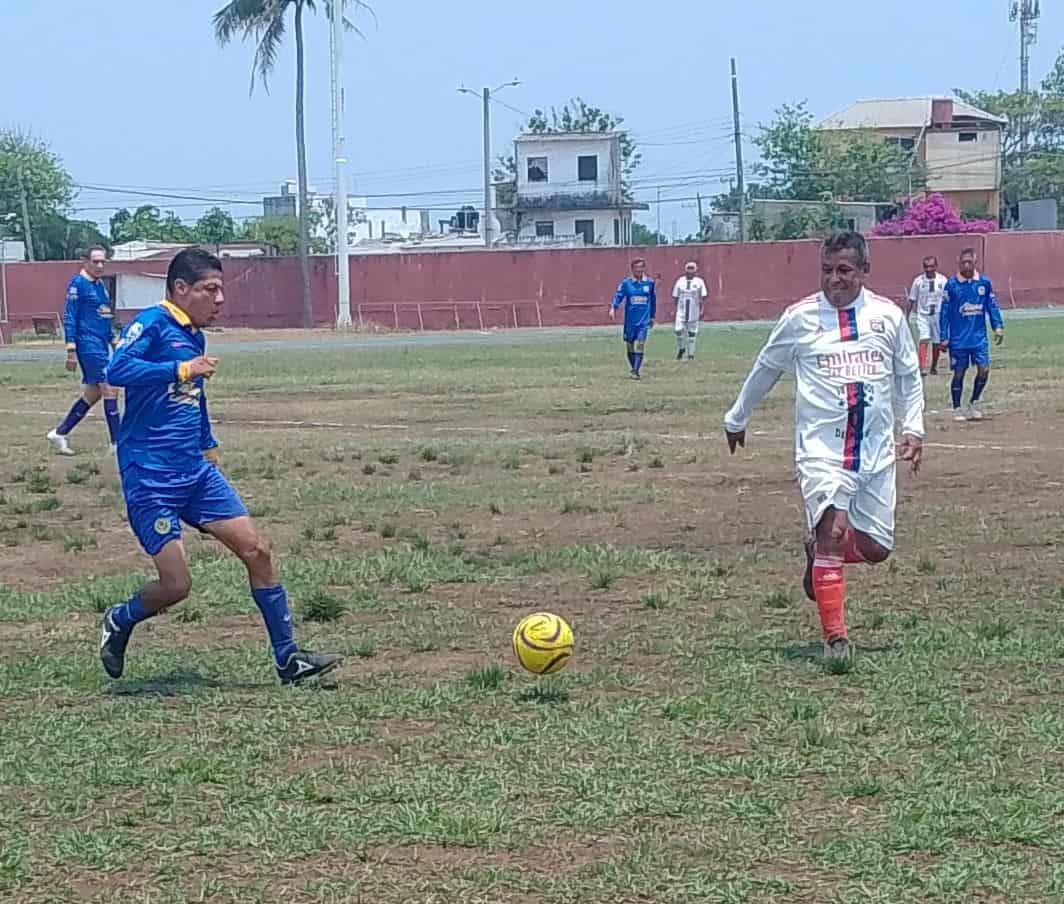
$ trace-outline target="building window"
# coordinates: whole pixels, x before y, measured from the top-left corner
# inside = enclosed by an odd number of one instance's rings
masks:
[[[614,245],[621,245],[621,232],[620,228],[621,224],[619,219],[613,219],[614,237]]]
[[[575,234],[583,237],[584,244],[589,246],[595,244],[595,225],[594,220],[584,219],[577,219],[575,222]]]
[[[535,221],[535,233],[537,238],[554,238],[554,221]]]
[[[893,145],[904,151],[909,152],[913,151],[915,144],[915,139],[911,138],[897,137],[889,137],[884,140],[889,145]]]
[[[972,142],[978,142],[978,132],[958,132],[958,140],[963,143]]]
[[[529,157],[527,170],[529,182],[548,182],[548,162],[547,157]]]
[[[582,182],[586,181],[595,182],[598,178],[598,159],[596,155],[578,156],[578,180]]]

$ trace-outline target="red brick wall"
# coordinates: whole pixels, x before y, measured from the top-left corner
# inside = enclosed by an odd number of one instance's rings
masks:
[[[816,290],[818,283],[818,244],[812,240],[786,243],[693,245],[646,248],[434,253],[354,257],[351,262],[352,315],[364,325],[392,329],[432,330],[606,324],[606,307],[632,256],[644,256],[664,302],[687,259],[697,261],[711,290],[708,318],[717,320],[774,319],[787,304]],[[1064,252],[1064,233],[1004,233],[985,236],[872,239],[872,271],[868,283],[874,290],[900,301],[928,253],[938,255],[943,272],[952,272],[962,247],[976,246],[986,272],[994,279],[1002,306],[1033,306],[1064,303],[1064,281],[1055,265]],[[226,304],[222,323],[233,327],[290,328],[302,326],[299,261],[293,257],[226,261]],[[8,265],[9,332],[29,324],[30,315],[62,311],[65,284],[78,265],[70,262]],[[327,326],[335,320],[335,279],[333,258],[317,257],[312,260],[312,291],[315,322]],[[165,273],[165,262],[109,263],[109,272]]]

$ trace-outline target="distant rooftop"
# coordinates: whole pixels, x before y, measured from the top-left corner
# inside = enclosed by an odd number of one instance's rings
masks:
[[[571,131],[567,132],[521,133],[516,137],[515,141],[557,141],[561,142],[578,140],[599,139],[610,139],[624,135],[623,131]]]
[[[860,100],[846,108],[824,119],[818,127],[824,130],[851,130],[875,128],[922,128],[931,126],[933,122],[933,110],[936,105],[952,104],[952,120],[982,121],[999,125],[1007,125],[1007,118],[987,112],[955,98],[926,96],[922,97],[875,99]]]

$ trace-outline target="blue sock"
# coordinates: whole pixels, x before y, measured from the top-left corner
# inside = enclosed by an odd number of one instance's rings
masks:
[[[977,376],[974,382],[973,390],[971,398],[971,403],[974,404],[979,401],[987,383],[989,378],[989,374],[982,376]]]
[[[284,665],[291,654],[297,651],[298,647],[294,640],[291,618],[286,591],[282,585],[269,588],[252,589],[252,595],[264,618],[277,665],[280,667]]]
[[[644,357],[644,353],[638,352],[633,353],[633,368],[637,375],[640,371],[643,361]]]
[[[138,592],[127,602],[114,608],[111,616],[113,621],[120,631],[127,633],[132,630],[135,625],[154,616],[157,612],[151,612],[146,609]]]
[[[951,392],[953,408],[958,410],[961,406],[961,402],[964,384],[965,374],[965,370],[959,370],[954,372],[951,384]]]
[[[120,424],[120,419],[117,399],[105,399],[103,404],[111,443],[114,444],[117,442],[117,437]]]
[[[63,421],[56,429],[57,434],[64,436],[71,432],[74,428],[87,414],[91,407],[83,398],[79,398],[73,405]]]

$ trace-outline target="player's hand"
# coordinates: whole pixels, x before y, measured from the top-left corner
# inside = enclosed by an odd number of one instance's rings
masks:
[[[655,326],[655,320],[653,319],[652,318],[649,322],[649,327],[652,328]]]
[[[948,352],[949,346],[949,341],[943,341],[939,343],[939,350],[944,353]]]
[[[218,465],[220,462],[220,452],[218,447],[214,447],[203,451],[203,456],[205,460],[213,464]]]
[[[609,316],[611,321],[614,321],[616,317],[616,309],[612,306],[610,306],[609,311]]]
[[[999,346],[1003,343],[1005,336],[1003,329],[998,329],[994,331],[994,338],[995,344]]]
[[[746,435],[746,431],[731,432],[725,429],[726,436],[730,454],[734,455],[738,447],[745,448]]]
[[[923,443],[921,438],[907,434],[902,437],[898,452],[901,459],[909,462],[911,471],[914,476],[919,473],[922,461]]]
[[[76,353],[73,351],[68,351],[66,356],[65,365],[65,370],[72,373],[77,370],[77,362]]]
[[[217,357],[201,356],[187,361],[188,369],[188,379],[190,380],[201,376],[209,379],[216,373],[218,361]]]

